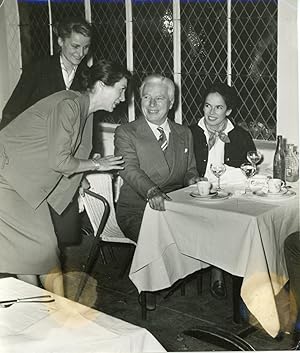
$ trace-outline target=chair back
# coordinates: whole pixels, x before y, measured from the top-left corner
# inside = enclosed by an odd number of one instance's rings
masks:
[[[93,173],[86,175],[86,177],[90,184],[90,188],[89,190],[104,197],[107,201],[110,206],[110,212],[108,217],[107,222],[101,235],[101,240],[109,242],[126,243],[136,245],[136,243],[130,239],[125,236],[117,224],[115,210],[113,190],[112,175],[108,173]],[[86,193],[82,200],[83,204],[90,221],[93,228],[94,234],[96,236],[104,211],[104,205],[101,201],[94,197]]]

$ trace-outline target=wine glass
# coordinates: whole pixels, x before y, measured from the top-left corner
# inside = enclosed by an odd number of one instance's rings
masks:
[[[218,181],[218,185],[216,189],[216,191],[220,191],[221,190],[220,181],[220,177],[225,173],[226,169],[226,167],[224,163],[219,163],[221,164],[212,164],[210,165],[210,169],[215,176],[217,177]]]
[[[258,151],[254,151],[256,150],[252,151],[248,151],[247,154],[247,160],[251,163],[256,166],[261,159],[262,158],[262,154]]]
[[[247,180],[244,194],[246,194],[249,192],[251,192],[250,185],[250,178],[255,174],[256,170],[256,165],[252,163],[243,163],[240,167],[241,170],[244,175],[246,176]]]

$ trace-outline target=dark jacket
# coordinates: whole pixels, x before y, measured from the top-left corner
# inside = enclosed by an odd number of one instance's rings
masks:
[[[17,116],[41,99],[59,91],[66,89],[61,69],[60,60],[60,55],[56,53],[56,55],[43,58],[38,61],[33,63],[24,70],[11,96],[3,110],[2,119],[0,125],[0,130],[2,129]],[[78,67],[70,89],[76,91],[81,90],[81,72],[87,67],[85,59],[83,60]]]
[[[256,150],[255,145],[249,133],[245,130],[239,126],[235,126],[228,134],[229,140],[230,138],[230,143],[225,143],[224,159],[224,163],[229,166],[236,167],[240,167],[241,163],[247,162],[247,152],[252,150]],[[205,135],[203,129],[197,125],[193,125],[190,127],[193,136],[194,150],[196,161],[197,169],[200,176],[203,177],[205,173],[207,164],[208,154],[208,147]]]
[[[164,192],[169,192],[186,186],[191,178],[198,176],[193,150],[192,135],[188,128],[171,121],[169,121],[170,131],[170,135],[168,148],[164,154],[152,131],[144,117],[140,117],[136,121],[121,125],[115,130],[115,155],[122,155],[124,159],[124,170],[120,171],[120,175],[124,181],[120,191],[120,195],[118,200],[116,214],[119,226],[126,236],[135,241],[137,240],[145,207],[147,202],[147,193],[150,188],[157,186]]]

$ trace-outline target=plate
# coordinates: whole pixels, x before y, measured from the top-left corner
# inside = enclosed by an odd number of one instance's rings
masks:
[[[216,191],[214,192],[210,192],[210,194],[208,195],[200,195],[198,191],[194,191],[196,192],[192,192],[189,194],[193,197],[203,199],[209,199],[214,196],[218,194],[217,193]]]
[[[205,197],[201,196],[200,196],[198,192],[192,192],[189,194],[193,197],[195,197],[202,201],[219,201],[227,199],[232,196],[232,193],[222,192],[223,191],[219,192],[215,192],[214,195],[209,195]],[[199,196],[196,196],[197,195]]]
[[[297,193],[291,190],[286,190],[285,192],[281,193],[271,193],[267,192],[267,193],[261,190],[259,191],[257,191],[253,192],[253,195],[259,197],[259,198],[263,198],[273,200],[283,199],[295,196],[296,194]]]
[[[267,194],[267,195],[274,196],[281,196],[285,194],[285,192],[286,194],[288,190],[287,188],[283,188],[279,191],[281,192],[272,192],[268,191]]]

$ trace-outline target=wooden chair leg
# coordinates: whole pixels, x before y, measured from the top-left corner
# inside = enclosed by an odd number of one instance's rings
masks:
[[[146,297],[146,292],[142,291],[140,294],[140,301],[142,317],[142,320],[146,320],[147,318],[147,314]]]
[[[238,324],[242,323],[243,320],[242,319],[240,312],[240,303],[241,301],[240,292],[243,279],[242,277],[234,276],[232,276],[232,292],[233,312],[233,321]]]
[[[197,294],[200,295],[202,294],[203,270],[200,270],[190,275],[183,279],[178,280],[170,289],[166,295],[162,298],[166,299],[170,296],[174,294],[175,291],[179,288],[180,288],[181,294],[181,296],[185,296],[186,292],[186,283],[187,283],[192,280],[196,279]]]
[[[174,294],[174,293],[178,288],[182,288],[183,285],[184,287],[184,279],[181,279],[179,280],[174,284],[173,285],[167,293],[163,298],[166,299],[170,296]],[[182,294],[182,291],[181,292]]]
[[[76,293],[74,299],[75,302],[79,302],[80,297],[86,284],[89,277],[90,276],[86,273],[84,271],[81,275],[81,277],[79,285]]]
[[[98,257],[99,251],[101,254],[101,241],[98,240],[100,239],[94,238],[94,240],[89,252],[86,263],[82,267],[82,272],[80,282],[77,291],[75,295],[75,301],[79,301],[80,297],[87,282],[88,278],[91,274]]]
[[[134,255],[135,247],[136,246],[130,246],[127,256],[122,266],[122,269],[119,275],[120,280],[121,279],[124,278],[127,273],[128,275],[128,271],[129,272],[132,261],[133,255]]]
[[[101,245],[100,244],[99,251],[103,264],[107,264],[107,262],[104,252],[103,246]]]

